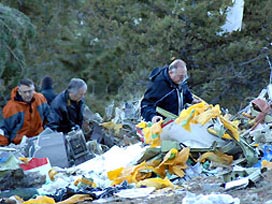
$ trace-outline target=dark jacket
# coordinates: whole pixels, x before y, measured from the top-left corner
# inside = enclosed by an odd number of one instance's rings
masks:
[[[156,111],[156,107],[162,108],[176,115],[179,115],[180,111],[184,108],[184,104],[193,102],[193,97],[187,85],[186,81],[179,85],[175,84],[171,79],[168,73],[168,66],[164,66],[166,67],[158,68],[154,69],[149,76],[150,82],[147,89],[141,102],[141,115],[145,121],[150,121],[156,115],[160,115]],[[181,94],[181,97],[178,97],[178,94]]]
[[[12,90],[11,95],[11,99],[7,103],[3,109],[3,120],[0,126],[0,128],[4,131],[4,135],[0,135],[0,145],[7,145],[11,142],[17,144],[21,142],[23,136],[32,137],[36,136],[44,130],[44,125],[48,119],[49,113],[49,108],[45,98],[42,94],[35,92],[32,99],[30,103],[24,102],[21,97],[18,93],[18,86]]]
[[[68,91],[66,90],[56,96],[54,100],[52,101],[51,106],[51,112],[49,116],[49,121],[47,126],[53,130],[55,130],[59,132],[67,133],[71,131],[73,127],[81,127],[83,122],[83,105],[84,105],[83,101],[78,102],[70,100],[68,95]]]
[[[54,91],[53,88],[49,88],[45,89],[42,89],[41,92],[45,97],[49,105],[50,105],[53,100],[57,95]]]

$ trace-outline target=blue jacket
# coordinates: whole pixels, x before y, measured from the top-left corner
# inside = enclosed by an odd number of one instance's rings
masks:
[[[151,73],[149,77],[150,81],[147,89],[141,102],[141,115],[145,121],[150,121],[154,116],[159,115],[156,111],[157,106],[166,110],[176,115],[179,115],[180,111],[184,108],[184,104],[193,102],[193,97],[187,85],[186,81],[179,85],[175,84],[171,79],[168,73],[168,66],[160,68],[155,68]],[[181,97],[177,97],[179,93]]]
[[[78,102],[70,100],[68,95],[68,91],[66,90],[56,96],[54,100],[52,101],[51,106],[51,111],[49,117],[49,121],[47,125],[47,127],[48,127],[59,132],[67,133],[71,131],[73,127],[81,127],[83,122],[83,111],[84,105],[83,101]]]

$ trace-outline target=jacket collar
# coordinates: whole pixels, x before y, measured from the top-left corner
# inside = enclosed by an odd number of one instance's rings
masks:
[[[18,86],[14,88],[13,88],[11,92],[11,100],[27,104],[30,104],[35,101],[35,91],[32,98],[30,102],[25,102],[19,94],[18,91],[19,87]]]

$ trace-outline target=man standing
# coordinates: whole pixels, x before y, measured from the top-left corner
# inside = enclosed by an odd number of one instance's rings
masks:
[[[200,102],[199,100],[194,98],[192,94],[187,85],[186,81],[188,77],[186,64],[182,59],[178,59],[173,61],[170,65],[161,68],[157,68],[153,70],[149,77],[150,81],[151,81],[147,89],[141,102],[141,115],[145,121],[151,121],[154,123],[163,118],[156,111],[156,107],[162,108],[178,116],[180,112],[184,109],[184,104],[189,103],[193,104]]]
[[[87,90],[87,85],[82,79],[76,78],[72,78],[66,90],[57,95],[51,104],[51,114],[50,112],[48,127],[59,132],[67,133],[71,131],[72,129],[77,127],[81,128],[83,121],[83,114],[84,102],[83,100]]]
[[[23,136],[32,137],[36,136],[44,130],[44,126],[48,118],[49,114],[49,108],[47,102],[45,98],[42,94],[35,92],[35,89],[33,81],[29,79],[22,79],[19,83],[17,87],[12,90],[10,99],[4,107],[3,110],[3,120],[0,126],[1,130],[0,135],[0,145],[7,145],[11,143],[19,144],[21,141]]]

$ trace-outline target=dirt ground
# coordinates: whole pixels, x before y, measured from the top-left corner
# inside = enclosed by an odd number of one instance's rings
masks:
[[[184,189],[176,190],[165,189],[163,190],[158,190],[152,193],[149,197],[132,199],[125,199],[114,197],[108,200],[99,200],[91,202],[96,204],[100,203],[123,204],[160,204],[176,204],[181,203],[187,192],[191,192],[197,195],[203,194],[204,195],[215,193],[222,194],[228,194],[235,198],[239,198],[241,204],[252,204],[250,203],[259,204],[272,204],[272,170],[263,173],[261,179],[255,183],[243,189],[237,190],[226,191],[222,184],[224,184],[223,179],[219,177],[214,176],[204,177],[196,177],[183,183]],[[214,202],[212,203],[220,204],[220,202]],[[202,202],[198,202],[198,204],[202,204]],[[203,204],[207,204],[204,201]]]

